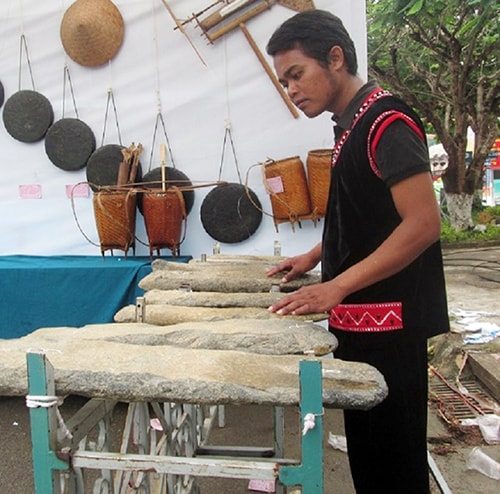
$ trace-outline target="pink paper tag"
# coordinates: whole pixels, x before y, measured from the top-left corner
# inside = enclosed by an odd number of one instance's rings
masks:
[[[150,424],[152,428],[153,429],[157,431],[163,431],[163,428],[159,419],[158,418],[154,418],[150,420]]]
[[[35,184],[30,185],[19,185],[19,194],[20,198],[25,199],[42,199],[42,189],[41,185]]]
[[[248,485],[248,489],[253,491],[269,493],[275,493],[275,481],[269,480],[250,480]]]
[[[283,183],[280,175],[275,177],[269,178],[268,177],[267,182],[269,189],[274,193],[283,193],[284,191]]]
[[[69,184],[65,186],[66,191],[66,195],[68,198],[75,197],[81,198],[85,198],[89,197],[89,187],[87,183],[78,183],[80,184],[72,185],[74,184]]]

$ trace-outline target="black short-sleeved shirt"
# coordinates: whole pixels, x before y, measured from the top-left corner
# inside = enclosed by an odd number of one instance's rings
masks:
[[[375,155],[376,162],[385,183],[390,187],[396,183],[415,174],[430,170],[430,165],[428,151],[426,143],[414,130],[401,120],[397,120],[386,128],[376,148]],[[355,114],[369,94],[378,87],[374,82],[369,82],[361,88],[342,114],[338,116],[334,115],[332,119],[336,122],[337,126],[343,129],[349,129],[354,119]],[[403,168],[399,165],[405,161],[407,165]]]

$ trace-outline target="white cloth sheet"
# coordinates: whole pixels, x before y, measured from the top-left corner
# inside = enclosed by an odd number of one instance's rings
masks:
[[[172,151],[166,165],[178,167],[196,184],[218,180],[226,121],[230,123],[240,171],[244,180],[249,167],[268,158],[281,159],[298,155],[305,161],[308,150],[331,147],[333,136],[328,114],[309,121],[304,115],[294,119],[241,31],[236,29],[211,45],[202,36],[194,21],[185,25],[186,30],[208,65],[203,65],[186,38],[178,29],[160,0],[114,0],[125,21],[124,44],[111,62],[96,68],[83,67],[72,61],[64,52],[59,33],[62,17],[72,2],[68,0],[1,0],[0,5],[0,80],[4,86],[6,99],[19,89],[32,89],[26,59],[19,60],[20,36],[25,35],[36,89],[50,99],[57,120],[62,117],[63,101],[66,117],[75,117],[69,89],[63,96],[64,66],[68,65],[79,115],[94,131],[98,145],[119,143],[114,114],[109,115],[103,141],[104,119],[108,89],[113,91],[123,146],[141,142],[145,148],[141,160],[144,173],[160,165],[159,144],[164,141],[163,129],[158,130],[154,152],[150,160],[154,124],[159,111],[163,115]],[[0,254],[51,255],[100,255],[99,249],[85,239],[76,224],[66,187],[86,180],[85,169],[68,173],[58,168],[46,157],[44,141],[28,144],[12,139],[1,121],[0,126],[1,171],[0,176]],[[293,232],[289,223],[281,224],[277,234],[271,216],[265,215],[256,233],[243,243],[221,245],[223,253],[273,254],[273,241],[280,240],[283,255],[292,255],[307,249],[320,239],[322,222],[316,228],[310,220]],[[366,74],[366,37],[364,1],[315,0],[316,7],[333,11],[343,18],[357,45],[361,75]],[[197,256],[211,253],[215,242],[202,227],[199,211],[204,197],[211,188],[202,188],[195,191],[195,203],[189,216],[186,240],[181,246],[181,254]],[[277,26],[295,12],[277,4],[245,24],[264,55],[267,41]],[[75,212],[82,229],[91,240],[98,244],[91,195],[75,199]],[[203,9],[213,2],[197,0],[167,0],[180,21]],[[271,204],[263,186],[261,172],[255,167],[247,183],[257,194],[265,211],[271,214]],[[227,146],[221,179],[239,182],[231,150]],[[23,184],[41,186],[41,198],[20,198],[20,188]],[[137,236],[147,243],[142,215],[137,216]],[[136,253],[141,256],[149,253],[148,246],[138,243]]]

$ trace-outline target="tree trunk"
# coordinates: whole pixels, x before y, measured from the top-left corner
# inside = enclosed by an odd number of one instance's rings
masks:
[[[473,194],[469,194],[461,193],[463,194],[446,193],[446,201],[451,225],[453,229],[459,231],[474,227],[474,224],[472,218],[472,208],[474,196]]]

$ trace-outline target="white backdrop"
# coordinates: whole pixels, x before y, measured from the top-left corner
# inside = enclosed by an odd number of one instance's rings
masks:
[[[244,178],[249,167],[268,158],[280,159],[298,155],[305,161],[308,150],[331,147],[333,134],[328,114],[310,120],[302,114],[295,120],[279,95],[241,31],[237,29],[209,45],[193,22],[186,25],[186,29],[208,65],[204,66],[183,34],[174,28],[174,22],[160,0],[114,0],[126,23],[123,46],[110,63],[95,68],[83,67],[72,61],[64,52],[59,33],[62,18],[72,0],[1,0],[0,5],[0,79],[5,89],[5,100],[19,88],[19,37],[26,36],[36,89],[51,101],[57,121],[61,118],[64,99],[66,118],[75,116],[68,92],[63,96],[64,64],[68,64],[80,118],[95,132],[97,145],[119,143],[113,115],[108,118],[105,141],[102,137],[108,89],[113,91],[123,145],[140,142],[145,147],[141,157],[143,172],[160,165],[156,149],[150,162],[154,125],[159,111],[163,115],[169,140],[174,164],[194,182],[210,182],[218,178],[226,121],[230,124],[240,170]],[[44,141],[28,144],[16,140],[7,133],[2,120],[0,124],[0,233],[0,254],[51,255],[99,255],[99,248],[87,241],[77,227],[66,187],[86,180],[85,169],[69,172],[58,168],[46,157]],[[281,224],[277,234],[272,218],[265,215],[256,234],[241,243],[220,245],[222,253],[272,254],[274,240],[281,241],[283,256],[303,252],[320,239],[322,222],[316,228],[310,220],[293,232],[290,223]],[[333,11],[342,18],[356,43],[361,75],[366,75],[366,37],[364,0],[315,0],[315,7]],[[181,248],[181,254],[197,257],[202,253],[211,254],[215,241],[203,229],[199,212],[203,199],[210,189],[202,188],[195,191],[195,202],[188,218],[186,239]],[[245,24],[272,67],[272,61],[265,53],[266,43],[276,27],[295,12],[276,4]],[[77,218],[85,234],[98,245],[91,195],[75,200]],[[210,5],[212,0],[167,0],[176,16],[182,20]],[[254,167],[248,185],[257,193],[264,209],[271,213],[270,200],[263,188],[260,170]],[[226,146],[222,180],[237,182],[238,178],[230,146]],[[19,185],[39,185],[43,193],[40,199],[21,198]],[[32,89],[26,64],[22,62],[22,89]],[[138,214],[136,235],[147,243],[142,216]],[[148,255],[148,248],[138,242],[135,254]],[[156,143],[164,140],[163,131],[159,129]]]

